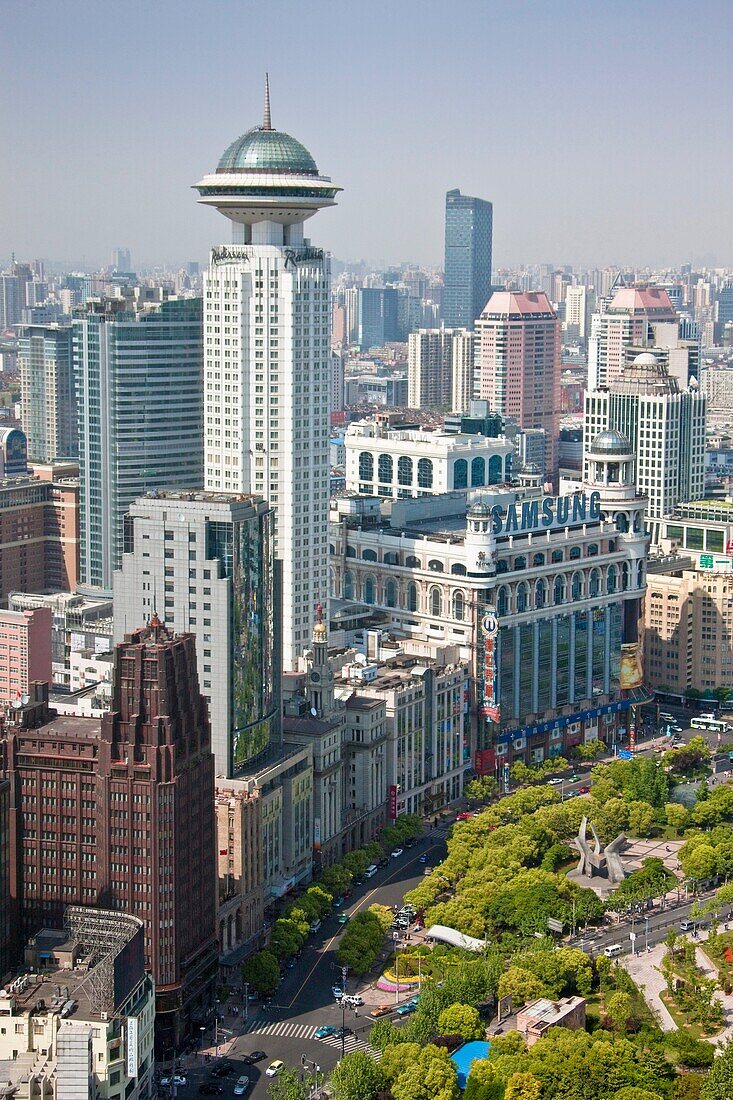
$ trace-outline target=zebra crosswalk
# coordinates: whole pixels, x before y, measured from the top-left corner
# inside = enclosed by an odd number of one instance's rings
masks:
[[[275,1021],[269,1020],[265,1017],[256,1017],[246,1023],[245,1033],[260,1035],[267,1035],[297,1038],[312,1038],[317,1030],[315,1025],[298,1023],[293,1021]]]

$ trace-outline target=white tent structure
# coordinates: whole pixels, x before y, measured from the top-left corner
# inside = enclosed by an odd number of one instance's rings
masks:
[[[466,935],[450,927],[439,925],[434,925],[429,928],[426,934],[426,939],[444,942],[452,946],[475,952],[481,951],[488,946],[488,941]]]

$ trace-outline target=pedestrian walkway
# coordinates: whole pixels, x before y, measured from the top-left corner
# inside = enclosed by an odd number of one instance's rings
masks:
[[[298,1038],[312,1038],[316,1030],[316,1025],[298,1023],[294,1021],[273,1021],[263,1017],[255,1017],[251,1020],[246,1022],[243,1033]]]

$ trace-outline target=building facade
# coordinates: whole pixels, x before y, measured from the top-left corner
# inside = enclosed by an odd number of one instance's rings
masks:
[[[66,591],[73,589],[77,582],[79,541],[78,526],[78,484],[72,481],[55,482],[13,478],[0,482],[0,602],[5,603],[11,591],[35,592]]]
[[[647,497],[647,518],[654,545],[658,544],[662,534],[661,519],[673,511],[678,502],[698,499],[704,494],[706,426],[706,397],[696,386],[682,391],[655,356],[643,352],[613,380],[607,389],[587,392],[585,397],[584,446],[586,457],[591,440],[600,432],[610,429],[619,431],[630,439],[636,458],[637,489]]]
[[[116,648],[111,711],[102,718],[100,749],[100,835],[106,841],[96,849],[101,900],[109,908],[131,912],[142,920],[145,930],[146,966],[150,969],[156,986],[156,1051],[167,1058],[198,1030],[213,1002],[217,975],[216,902],[216,824],[214,800],[214,766],[206,701],[199,691],[194,638],[189,633],[174,638],[154,615],[146,628],[129,634]]]
[[[273,548],[273,511],[263,500],[243,494],[204,491],[192,492],[161,491],[133,502],[125,522],[125,542],[120,569],[114,576],[114,609],[115,637],[119,639],[139,621],[146,621],[155,610],[170,629],[195,635],[200,688],[208,703],[217,776],[247,774],[279,741],[279,662],[275,647],[275,586]]]
[[[83,653],[108,654],[113,648],[112,599],[94,599],[70,592],[57,592],[46,595],[12,592],[8,598],[9,610],[19,612],[28,611],[38,608],[48,608],[51,615],[51,682],[54,687],[74,690],[72,668],[76,656]]]
[[[51,461],[60,457],[76,457],[78,453],[78,435],[71,325],[24,325],[20,332],[18,357],[21,387],[21,420],[28,439],[31,458],[40,461]]]
[[[12,935],[11,930],[10,859],[10,782],[3,776],[0,780],[0,982],[4,982],[10,968]]]
[[[502,291],[494,293],[484,308],[476,324],[478,336],[477,369],[479,398],[489,401],[492,409],[506,418],[511,417],[522,429],[544,429],[546,437],[546,469],[548,480],[557,481],[557,438],[559,430],[561,341],[559,320],[546,295],[538,292],[516,293]]]
[[[29,695],[32,681],[51,682],[51,613],[48,608],[40,607],[35,609],[22,611],[0,610],[0,704],[11,704]]]
[[[350,492],[399,499],[440,494],[457,489],[502,484],[510,479],[513,447],[504,437],[486,438],[482,436],[402,428],[393,420],[379,418],[375,420],[361,420],[350,424],[345,436],[346,460],[346,489]]]
[[[202,342],[202,308],[200,299],[146,301],[130,297],[114,299],[91,299],[73,321],[73,349],[79,432],[80,492],[80,584],[87,589],[99,589],[111,594],[113,572],[121,562],[123,519],[133,500],[156,488],[201,487],[203,479]]]
[[[625,349],[630,346],[648,347],[654,343],[654,325],[668,323],[678,324],[678,316],[666,289],[659,287],[621,287],[616,288],[608,305],[592,314],[588,350],[588,390],[607,388],[622,372],[625,364]]]
[[[264,933],[264,889],[260,791],[251,780],[219,780],[216,785],[216,802],[218,863],[218,896],[217,923],[220,960],[225,965],[235,964],[243,954],[256,949],[262,941]]]
[[[408,406],[413,409],[442,407],[452,410],[452,380],[453,330],[442,328],[438,329],[421,329],[408,335]]]
[[[471,329],[491,295],[492,260],[493,207],[491,202],[462,194],[458,188],[446,192],[445,211],[445,270],[443,301],[443,317],[446,327]]]
[[[480,719],[470,736],[477,770],[492,771],[505,761],[537,762],[598,736],[612,744],[635,695],[621,686],[622,645],[632,646],[636,658],[641,601],[645,591],[647,538],[643,526],[645,500],[635,492],[631,446],[619,433],[607,432],[592,442],[588,478],[580,492],[555,498],[508,491],[473,493],[468,502],[456,493],[432,500],[396,501],[383,513],[357,498],[333,501],[331,530],[333,617],[355,624],[342,640],[363,644],[365,625],[399,645],[402,639],[421,643],[429,653],[437,646],[455,645],[470,669],[473,711]],[[345,614],[354,605],[365,604],[369,617]]]
[[[339,188],[320,175],[312,156],[297,140],[271,126],[268,90],[264,122],[238,138],[224,153],[216,170],[196,184],[202,203],[214,207],[233,222],[233,246],[213,249],[205,281],[204,340],[205,402],[205,485],[208,490],[253,493],[266,497],[275,510],[275,551],[282,564],[283,601],[282,606],[283,668],[292,669],[311,635],[315,606],[327,598],[327,537],[330,358],[330,273],[327,255],[304,239],[303,222],[322,207],[333,205]],[[299,565],[304,559],[310,563],[306,572]]]

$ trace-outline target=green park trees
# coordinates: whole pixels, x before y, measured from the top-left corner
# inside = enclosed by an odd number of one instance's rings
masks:
[[[331,1089],[336,1100],[374,1100],[386,1086],[385,1073],[377,1062],[365,1051],[358,1050],[348,1054],[337,1064],[330,1077]]]
[[[438,1032],[442,1035],[448,1036],[453,1035],[459,1036],[465,1041],[481,1039],[485,1036],[485,1027],[476,1008],[466,1004],[454,1003],[443,1010],[438,1017]]]

